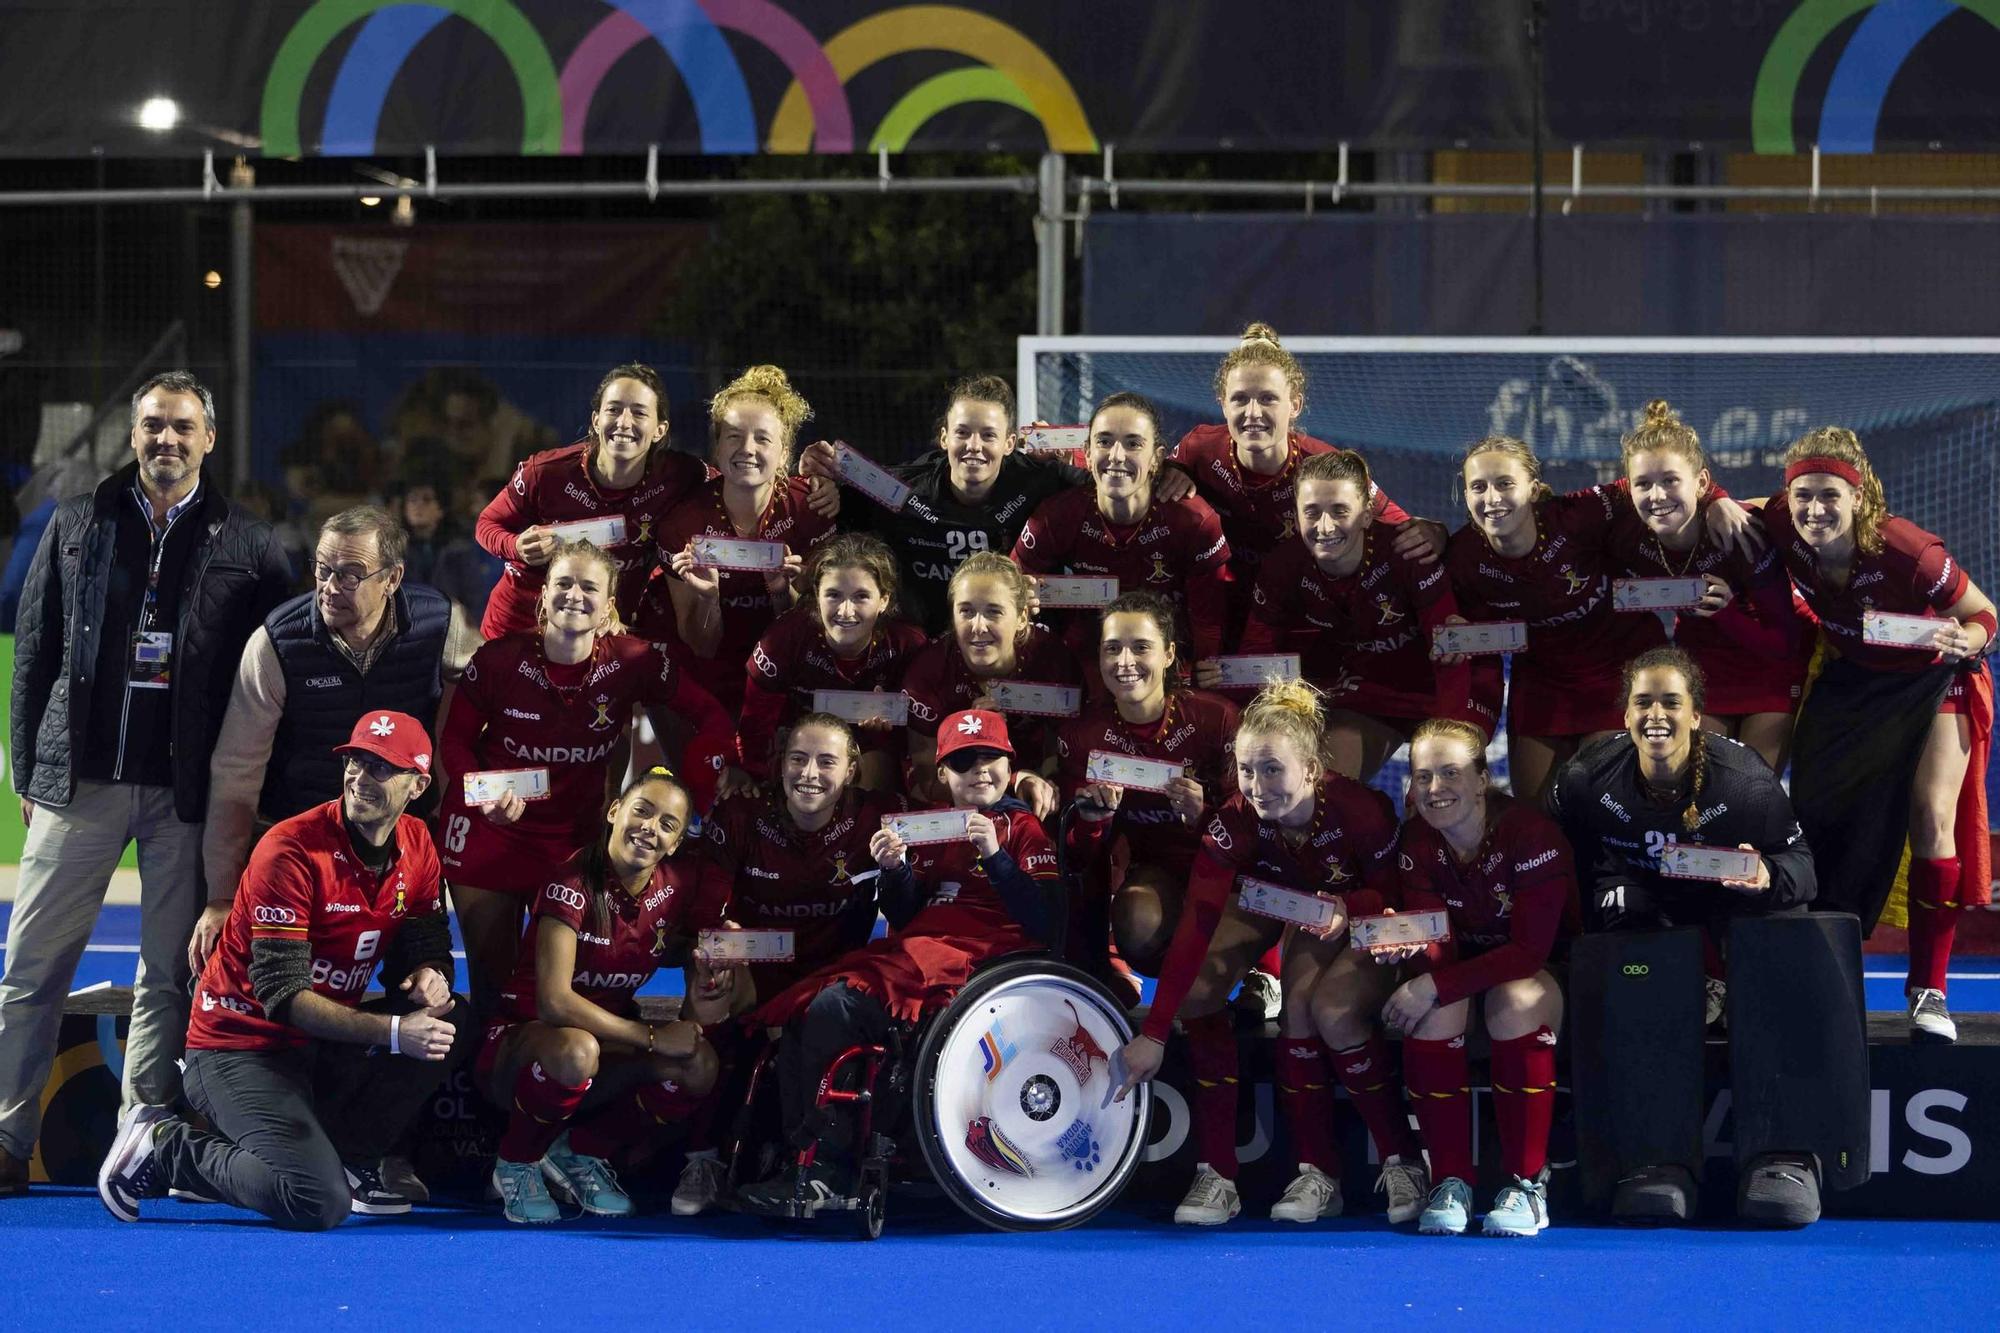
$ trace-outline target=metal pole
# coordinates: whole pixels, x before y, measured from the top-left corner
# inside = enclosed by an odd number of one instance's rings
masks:
[[[1546,0],[1531,0],[1527,22],[1531,77],[1531,139],[1532,191],[1529,204],[1532,233],[1532,312],[1528,333],[1539,336],[1545,331],[1544,170],[1544,136],[1545,100],[1544,77],[1544,38],[1546,23]]]
[[[1046,153],[1041,157],[1038,174],[1039,205],[1036,223],[1037,245],[1037,333],[1047,337],[1063,333],[1065,259],[1063,243],[1064,217],[1066,205],[1066,173],[1064,157],[1057,153]]]
[[[230,281],[231,291],[231,423],[234,482],[239,487],[252,476],[253,435],[251,413],[252,391],[252,332],[254,317],[254,205],[246,198],[232,204],[230,221],[231,263]],[[254,169],[240,159],[229,174],[232,188],[249,189],[254,183]]]

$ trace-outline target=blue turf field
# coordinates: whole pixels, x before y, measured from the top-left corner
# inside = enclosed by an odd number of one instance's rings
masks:
[[[1448,1323],[1466,1328],[1597,1327],[1993,1329],[2000,1274],[2000,1223],[1825,1222],[1796,1235],[1703,1228],[1649,1233],[1565,1223],[1530,1241],[1423,1238],[1390,1232],[1377,1216],[1299,1227],[1262,1221],[1256,1199],[1232,1225],[1210,1232],[1174,1227],[1154,1208],[1117,1209],[1082,1230],[1044,1235],[1000,1235],[975,1226],[942,1200],[896,1195],[883,1241],[862,1244],[838,1218],[819,1232],[785,1232],[727,1214],[682,1222],[657,1214],[621,1222],[594,1220],[527,1232],[489,1213],[426,1208],[407,1219],[353,1219],[327,1236],[285,1236],[231,1208],[150,1201],[138,1226],[114,1223],[88,1189],[44,1189],[0,1206],[0,1330],[126,1326],[194,1317],[206,1328],[373,1326],[408,1318],[426,1328],[575,1326],[595,1320],[777,1328],[852,1320],[885,1333],[936,1333],[957,1328],[1205,1330]],[[107,908],[75,984],[131,981],[137,908]],[[2000,1009],[2000,963],[1968,958],[1955,969],[1954,1007]],[[1869,959],[1871,1008],[1896,1007],[1902,960]],[[1348,1188],[1367,1189],[1365,1169]]]

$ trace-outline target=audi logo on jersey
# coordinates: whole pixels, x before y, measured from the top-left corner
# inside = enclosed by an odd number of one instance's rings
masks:
[[[583,910],[587,905],[587,896],[579,890],[569,885],[561,883],[550,883],[545,891],[545,896],[550,900],[579,911]]]
[[[276,925],[295,925],[298,919],[296,913],[290,908],[260,905],[253,909],[253,919],[257,924]]]
[[[753,650],[753,663],[760,672],[767,677],[775,679],[779,673],[776,665],[760,645]]]
[[[1233,840],[1227,829],[1219,818],[1212,819],[1207,832],[1208,836],[1219,849],[1226,851],[1233,849]]]

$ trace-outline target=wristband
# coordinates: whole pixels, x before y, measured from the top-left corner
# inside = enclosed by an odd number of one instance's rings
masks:
[[[1981,646],[1980,651],[1981,655],[1993,649],[1997,623],[1995,612],[1989,608],[1966,618],[1965,624],[1979,624],[1986,632],[1986,640]]]
[[[392,1015],[388,1047],[390,1052],[398,1055],[402,1054],[400,1047],[400,1015]]]

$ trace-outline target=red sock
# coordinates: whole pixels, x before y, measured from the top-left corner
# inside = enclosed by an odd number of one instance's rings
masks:
[[[1945,991],[1950,957],[1961,909],[1958,900],[1961,863],[1957,858],[1925,859],[1911,858],[1908,874],[1908,917],[1909,965],[1905,989],[1929,988]]]
[[[1194,1085],[1191,1116],[1198,1157],[1226,1179],[1237,1178],[1236,1126],[1238,1099],[1238,1057],[1233,1023],[1226,1012],[1183,1021],[1183,1026]]]
[[[1340,1162],[1332,1137],[1333,1099],[1325,1045],[1315,1036],[1293,1038],[1280,1036],[1274,1044],[1274,1068],[1277,1097],[1288,1127],[1297,1163],[1315,1166],[1333,1176],[1339,1176]]]
[[[630,1094],[615,1100],[602,1111],[576,1126],[571,1134],[570,1145],[578,1153],[607,1159],[653,1135],[663,1124],[685,1120],[700,1109],[706,1097],[689,1091],[677,1079],[642,1083]]]
[[[1503,1170],[1522,1179],[1533,1179],[1546,1165],[1548,1139],[1553,1115],[1555,1080],[1555,1034],[1546,1025],[1516,1039],[1491,1042],[1492,1086]]]
[[[531,1062],[516,1078],[508,1123],[498,1146],[498,1157],[509,1162],[528,1163],[539,1161],[573,1116],[592,1082],[588,1079],[576,1087],[563,1085],[545,1071],[539,1062]]]
[[[1361,1045],[1332,1052],[1337,1077],[1372,1135],[1379,1156],[1385,1159],[1391,1156],[1408,1156],[1417,1150],[1407,1122],[1407,1114],[1390,1066],[1388,1045],[1378,1032]]]
[[[1403,1051],[1405,1082],[1429,1156],[1432,1180],[1437,1181],[1454,1176],[1470,1184],[1474,1178],[1471,1145],[1471,1125],[1466,1038],[1462,1035],[1446,1040],[1405,1039]]]
[[[1257,964],[1258,969],[1263,971],[1274,977],[1282,976],[1282,950],[1280,945],[1273,945],[1259,960]]]

